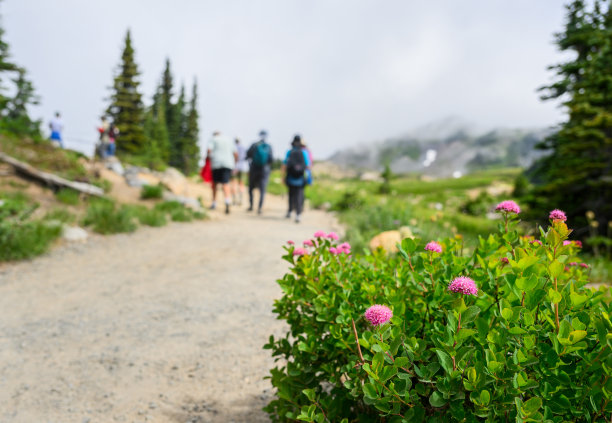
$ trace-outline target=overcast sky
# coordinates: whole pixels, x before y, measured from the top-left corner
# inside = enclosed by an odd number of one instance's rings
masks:
[[[204,145],[215,128],[250,143],[262,127],[268,130],[273,147],[284,152],[296,131],[307,141],[316,158],[324,158],[343,146],[385,139],[449,116],[459,116],[482,127],[545,127],[557,124],[563,116],[556,102],[540,102],[536,89],[554,76],[545,68],[563,59],[553,43],[553,34],[562,29],[565,11],[562,0],[387,0],[383,1],[343,0],[103,0],[2,0],[0,12],[13,59],[28,70],[42,101],[33,114],[47,123],[57,109],[63,114],[67,145],[91,152],[98,135],[94,129],[107,105],[108,88],[118,64],[127,27],[131,30],[145,101],[148,105],[163,70],[165,58],[169,57],[177,85],[184,82],[189,90],[194,78],[199,82],[201,126],[200,139]]]

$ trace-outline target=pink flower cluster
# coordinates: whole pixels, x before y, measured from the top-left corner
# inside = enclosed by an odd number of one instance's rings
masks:
[[[327,234],[327,238],[333,240],[338,240],[339,238],[338,234],[334,232],[331,232]]]
[[[340,254],[350,254],[351,252],[351,247],[349,243],[345,242],[335,247],[330,247],[329,251],[333,254],[339,255]]]
[[[542,246],[542,242],[539,240],[531,240],[530,243],[533,244],[537,245]]]
[[[380,326],[388,322],[392,318],[393,314],[391,310],[387,306],[381,305],[376,304],[368,308],[365,313],[365,319],[369,321],[373,326]]]
[[[312,240],[308,239],[303,241],[303,245],[306,246],[312,247],[314,245]]]
[[[512,213],[519,214],[521,210],[517,203],[511,200],[505,200],[507,201],[503,201],[497,205],[495,210],[508,213]]]
[[[509,264],[509,259],[507,257],[503,257],[499,260],[504,264]]]
[[[467,295],[472,295],[476,296],[478,292],[478,288],[476,286],[475,282],[470,277],[461,276],[456,278],[449,284],[448,289],[450,291]]]
[[[549,219],[555,221],[557,220],[565,222],[567,219],[566,215],[565,214],[562,210],[556,209],[555,209],[551,211],[549,215]]]
[[[288,240],[287,243],[289,245],[294,245],[294,241],[292,240]]]
[[[434,241],[431,241],[425,245],[425,250],[433,252],[440,253],[442,252],[442,246],[438,243]]]
[[[308,254],[307,250],[303,248],[296,248],[293,250],[293,254],[294,256],[298,256],[307,255]]]
[[[317,238],[323,238],[327,236],[327,234],[323,231],[317,231],[314,233],[314,237]]]
[[[572,245],[578,248],[582,248],[582,244],[581,241],[577,240],[574,241],[566,240],[564,241],[563,242],[563,246]]]

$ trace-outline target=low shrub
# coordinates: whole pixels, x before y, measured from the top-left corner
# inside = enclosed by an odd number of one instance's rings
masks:
[[[19,222],[3,221],[0,224],[0,261],[18,260],[31,258],[46,252],[53,241],[61,235],[62,228],[60,224],[50,224],[44,221]]]
[[[141,191],[141,199],[161,199],[163,195],[163,186],[158,184],[159,185],[143,185]]]
[[[92,226],[93,231],[103,234],[111,234],[128,232],[132,232],[138,227],[134,221],[134,215],[128,206],[123,205],[119,207],[112,201],[104,199],[95,199],[90,202],[84,219],[83,224],[87,226]]]
[[[159,203],[155,205],[154,210],[166,213],[169,215],[172,221],[181,222],[188,222],[194,219],[203,219],[206,215],[203,213],[194,211],[177,201],[164,201],[166,202]]]
[[[46,213],[43,220],[52,221],[57,221],[63,223],[72,223],[76,220],[76,216],[68,210],[61,208],[55,208]]]
[[[387,256],[380,250],[360,258],[351,254],[348,245],[336,245],[334,234],[317,233],[302,245],[289,245],[283,258],[292,265],[288,273],[278,281],[284,296],[275,302],[274,313],[290,327],[284,337],[271,336],[264,348],[270,349],[277,363],[269,376],[278,396],[265,407],[273,422],[297,421],[319,422],[451,422],[506,421],[527,422],[606,421],[612,413],[612,345],[609,288],[591,289],[586,286],[590,269],[578,259],[579,244],[567,241],[570,231],[558,213],[548,229],[540,229],[539,240],[519,237],[514,210],[505,203],[498,233],[479,238],[477,248],[467,256],[459,238],[424,245],[427,240],[403,240],[398,256]]]
[[[71,205],[78,205],[80,197],[79,192],[72,189],[67,188],[63,188],[58,190],[56,194],[56,199],[60,202],[64,204]]]
[[[166,213],[159,210],[153,209],[149,209],[143,206],[131,206],[131,211],[141,224],[154,227],[159,227],[167,225]]]

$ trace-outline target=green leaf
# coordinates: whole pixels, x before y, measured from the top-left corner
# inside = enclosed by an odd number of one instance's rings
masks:
[[[503,310],[502,308],[502,313],[501,313],[503,318],[508,321],[511,321],[514,314],[512,309],[508,308],[504,308]]]
[[[429,398],[429,400],[430,404],[434,407],[441,407],[445,405],[447,401],[444,399],[442,394],[438,391],[433,391],[433,392]]]
[[[571,332],[571,327],[570,323],[566,320],[562,320],[560,323],[559,331],[557,337],[559,339],[565,339],[569,338],[570,330]]]
[[[520,290],[525,291],[530,291],[534,289],[538,286],[539,281],[537,275],[533,274],[528,277],[522,277],[517,279],[516,281],[516,285]]]
[[[528,267],[536,263],[539,259],[537,256],[526,256],[518,261],[517,265],[521,270],[525,270]]]
[[[564,265],[555,259],[548,267],[551,277],[556,278],[562,273],[564,269]]]
[[[453,370],[453,366],[451,357],[445,352],[439,349],[435,351],[437,354],[441,365],[447,373],[451,373]]]
[[[574,330],[576,331],[571,331],[569,334],[569,339],[572,344],[579,342],[581,340],[587,336],[587,331],[583,330]]]
[[[461,314],[461,318],[462,324],[467,323],[469,323],[476,319],[476,318],[480,312],[481,311],[479,307],[475,306],[470,306]]]
[[[380,374],[380,380],[384,382],[390,379],[398,373],[397,367],[391,366],[385,366]]]
[[[378,398],[378,394],[374,385],[370,383],[365,383],[367,384],[364,384],[362,390],[363,388],[364,395],[368,398],[372,399],[376,399]]]
[[[588,300],[589,297],[586,295],[580,295],[574,292],[570,293],[570,298],[572,306],[577,307],[581,305]]]
[[[480,401],[481,405],[486,406],[490,401],[490,393],[486,390],[484,390],[480,392]]]
[[[519,335],[527,333],[525,329],[521,328],[521,327],[516,326],[509,329],[508,332],[513,335]]]
[[[313,402],[315,399],[316,395],[314,389],[306,389],[302,390],[302,394],[303,392],[305,396],[306,395],[309,400],[309,401]]]
[[[557,291],[556,291],[552,288],[550,288],[548,292],[548,295],[551,301],[551,302],[555,303],[555,304],[560,302],[562,299],[562,294]]]
[[[384,362],[384,354],[381,352],[377,352],[374,356],[372,360],[372,364],[371,367],[373,372],[377,374],[378,374],[381,369]]]
[[[528,415],[534,414],[535,413],[541,408],[542,404],[542,399],[539,397],[533,397],[527,401],[523,403],[522,408],[523,412]]]

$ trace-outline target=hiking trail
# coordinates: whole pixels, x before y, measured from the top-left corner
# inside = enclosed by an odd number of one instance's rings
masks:
[[[284,217],[287,200],[268,195],[262,216],[245,212],[246,206],[234,207],[229,217],[215,210],[209,220],[190,223],[173,223],[161,228],[140,227],[135,233],[110,236],[91,235],[85,243],[63,244],[35,260],[0,265],[0,421],[14,423],[49,422],[58,423],[151,422],[192,423],[215,422],[268,422],[267,415],[260,409],[272,398],[273,392],[269,380],[264,380],[273,364],[269,351],[262,349],[270,334],[282,334],[286,324],[275,319],[272,311],[273,301],[282,294],[276,282],[288,268],[282,247],[290,239],[299,244],[319,229],[327,231],[339,229],[332,216],[321,211],[307,210],[300,225]]]

